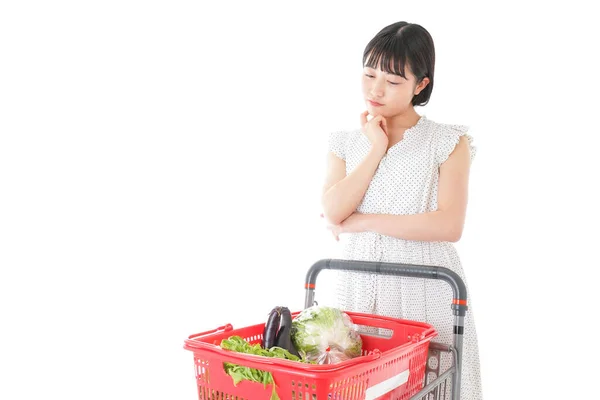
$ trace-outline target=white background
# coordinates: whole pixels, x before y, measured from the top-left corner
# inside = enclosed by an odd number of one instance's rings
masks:
[[[423,24],[435,39],[437,60],[431,104],[416,111],[436,121],[469,125],[479,150],[472,169],[468,215],[463,238],[457,245],[468,277],[479,337],[485,399],[570,398],[587,393],[586,379],[597,379],[598,350],[596,344],[598,257],[598,99],[597,24],[590,9],[574,1],[557,3],[411,2],[223,2],[218,6],[192,1],[3,2],[0,11],[0,399],[196,399],[192,354],[182,348],[185,337],[229,322],[239,327],[263,321],[273,305],[302,308],[305,270],[320,258],[336,258],[340,249],[318,217],[329,131],[357,127],[364,105],[360,90],[362,50],[382,27],[400,20]],[[324,295],[331,283],[325,272],[318,288]]]

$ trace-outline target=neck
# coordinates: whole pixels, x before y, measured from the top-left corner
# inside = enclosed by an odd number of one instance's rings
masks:
[[[393,138],[402,138],[405,130],[412,127],[416,125],[421,117],[412,107],[410,110],[402,114],[399,114],[389,118],[386,118],[386,121],[388,137]]]

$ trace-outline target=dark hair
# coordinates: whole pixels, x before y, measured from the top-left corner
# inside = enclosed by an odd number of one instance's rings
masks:
[[[412,102],[413,106],[422,106],[428,103],[433,88],[434,78],[435,52],[433,40],[428,31],[419,25],[401,21],[390,25],[382,29],[367,45],[363,54],[363,66],[374,68],[380,67],[383,71],[401,76],[406,79],[405,72],[405,66],[407,62],[410,70],[417,80],[417,85],[425,77],[429,78],[430,82],[418,95],[413,97]],[[390,63],[394,64],[391,70]]]

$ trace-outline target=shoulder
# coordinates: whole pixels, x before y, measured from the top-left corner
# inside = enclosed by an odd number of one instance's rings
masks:
[[[329,139],[332,140],[345,141],[356,137],[357,136],[361,135],[361,129],[342,129],[338,130],[329,132]]]
[[[441,139],[448,137],[461,136],[465,134],[469,131],[470,127],[468,125],[449,123],[443,123],[429,120],[431,128],[430,128],[435,137]]]
[[[470,132],[470,126],[462,124],[443,123],[431,121],[431,131],[435,144],[437,165],[440,165],[444,163],[460,142],[469,148],[471,163],[476,155],[476,147],[473,145],[474,139]]]
[[[348,146],[352,144],[358,137],[362,136],[361,129],[345,129],[341,130],[333,131],[329,133],[328,144],[329,151],[333,152],[335,154],[340,158],[345,159]]]

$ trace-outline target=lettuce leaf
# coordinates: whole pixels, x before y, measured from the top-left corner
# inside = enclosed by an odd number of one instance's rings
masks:
[[[282,348],[275,346],[269,349],[264,349],[258,344],[251,344],[239,336],[231,336],[230,338],[222,340],[221,344],[221,348],[231,351],[262,356],[280,358],[295,361],[302,361],[301,359]],[[235,387],[243,380],[247,380],[260,383],[266,388],[269,384],[273,384],[273,391],[271,396],[271,400],[280,400],[276,392],[273,378],[270,372],[242,366],[231,363],[224,363],[224,369],[226,373],[232,377]]]

